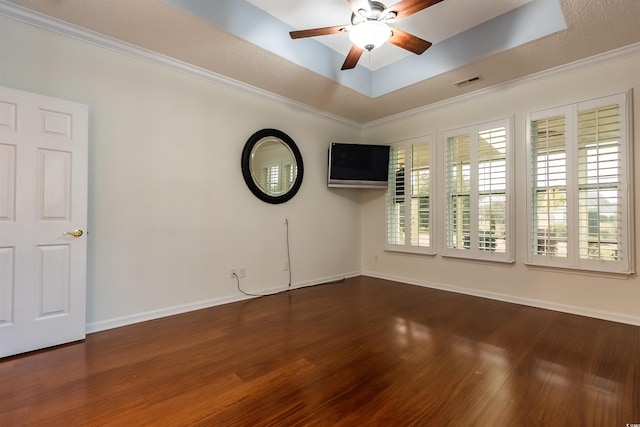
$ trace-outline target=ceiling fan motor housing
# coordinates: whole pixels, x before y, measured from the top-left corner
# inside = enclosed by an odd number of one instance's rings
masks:
[[[351,21],[352,25],[356,25],[365,21],[370,20],[374,20],[378,21],[384,18],[386,7],[383,3],[376,1],[369,1],[370,10],[361,9],[356,13],[352,13]]]

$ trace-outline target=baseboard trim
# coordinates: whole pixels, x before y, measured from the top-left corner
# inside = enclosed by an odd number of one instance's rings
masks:
[[[87,334],[94,333],[111,329],[180,314],[248,299],[255,298],[257,296],[249,296],[239,293],[234,295],[230,296],[199,301],[191,303],[138,313],[109,319],[100,321],[87,323],[85,330]],[[282,288],[264,289],[255,293],[266,294],[264,295],[312,286],[334,283],[340,280],[361,275],[359,271],[337,275],[327,276],[320,278],[301,282],[293,284],[290,288]]]
[[[633,325],[640,326],[640,317],[624,315],[605,311],[588,309],[581,307],[553,303],[548,301],[518,297],[510,295],[468,288],[422,280],[408,277],[391,275],[371,271],[353,272],[338,275],[334,275],[292,284],[291,288],[277,288],[260,290],[261,295],[325,284],[330,284],[340,280],[361,275],[446,291],[539,308]],[[88,334],[157,319],[244,300],[257,297],[240,294],[230,296],[206,300],[175,306],[89,323],[86,326],[86,333]]]
[[[87,323],[86,328],[86,333],[88,334],[102,331],[166,317],[216,306],[251,298],[244,295],[234,295],[234,296],[205,300],[192,303],[143,312],[130,315],[113,318],[101,321]]]
[[[384,274],[378,272],[368,271],[363,271],[361,275],[377,278],[395,281],[413,285],[474,296],[495,300],[565,313],[578,315],[637,326],[640,326],[640,317],[620,314],[611,312],[555,303],[547,301],[520,297],[487,291],[467,288],[406,277]]]

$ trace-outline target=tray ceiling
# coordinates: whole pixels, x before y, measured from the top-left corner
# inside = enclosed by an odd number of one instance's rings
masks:
[[[394,46],[386,46],[390,52],[373,50],[370,61],[365,55],[355,70],[339,71],[344,57],[344,40],[333,42],[310,39],[289,40],[289,30],[343,24],[350,13],[341,0],[310,1],[306,0],[221,0],[214,2],[206,0],[111,0],[89,1],[59,0],[0,0],[0,13],[40,25],[52,17],[57,31],[64,25],[81,29],[189,64],[196,70],[207,72],[233,83],[251,87],[301,105],[358,123],[367,123],[498,85],[614,50],[640,43],[640,26],[636,23],[640,12],[639,0],[446,0],[398,23],[398,27],[437,42],[421,56],[406,53]],[[320,3],[329,10],[328,17],[312,11]],[[476,76],[480,79],[458,88],[454,83]]]

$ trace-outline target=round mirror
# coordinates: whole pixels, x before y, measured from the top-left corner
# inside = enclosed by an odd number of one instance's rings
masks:
[[[301,153],[293,140],[283,132],[275,129],[263,129],[253,134],[248,140],[243,148],[241,163],[244,180],[252,193],[265,202],[276,204],[285,202],[291,199],[298,191],[302,182],[303,174],[303,165]]]

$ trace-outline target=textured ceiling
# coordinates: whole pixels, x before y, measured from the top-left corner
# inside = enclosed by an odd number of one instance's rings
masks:
[[[387,42],[370,53],[366,51],[354,69],[339,71],[351,46],[348,35],[343,33],[327,36],[292,40],[289,36],[290,30],[309,29],[306,8],[318,3],[311,0],[297,0],[286,13],[280,7],[272,8],[274,13],[285,15],[281,19],[244,0],[221,0],[214,2],[199,0],[162,0],[167,3],[203,19],[220,28],[294,63],[317,73],[369,97],[374,98],[411,85],[491,55],[523,44],[567,28],[558,0],[534,0],[520,4],[520,0],[445,0],[397,22],[391,26],[431,41],[435,44],[422,55],[404,54],[404,50]],[[348,15],[350,10],[345,0],[323,0],[324,18],[335,20],[334,15]],[[273,2],[286,4],[291,0],[260,0],[262,7]],[[472,16],[463,19],[459,17],[461,9]],[[331,49],[320,41],[334,41]],[[296,25],[287,24],[283,19]],[[375,63],[376,67],[366,67]]]
[[[436,44],[526,4],[533,0],[447,0],[413,15],[391,25]],[[256,7],[261,9],[297,30],[348,24],[352,12],[346,0],[245,0]],[[410,55],[412,53],[389,44],[385,44],[360,60],[359,65],[374,70],[386,66]],[[348,35],[343,33],[313,38],[338,52],[344,58],[351,46]],[[398,0],[382,1],[391,9]],[[171,4],[172,0],[164,0]]]
[[[202,18],[175,8],[159,0],[97,0],[91,1],[69,0],[0,0],[0,4],[14,4],[197,66],[229,78],[335,115],[360,123],[365,123],[387,117],[566,64],[612,50],[640,42],[640,26],[637,21],[640,14],[640,0],[558,0],[568,28],[550,35],[480,59],[411,85],[374,98],[362,94],[228,32]],[[474,76],[481,76],[480,80],[460,88],[453,83]]]

